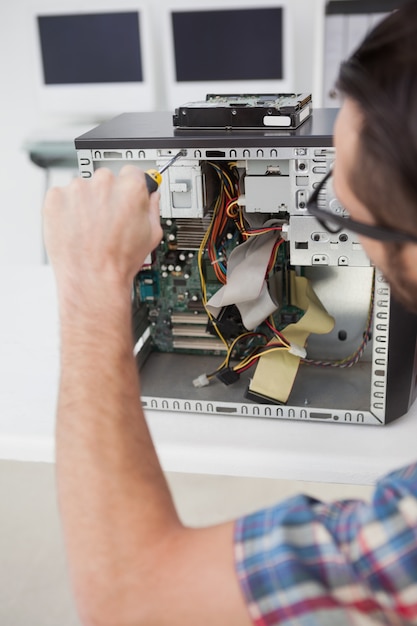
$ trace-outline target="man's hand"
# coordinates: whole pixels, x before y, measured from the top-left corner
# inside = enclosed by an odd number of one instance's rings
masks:
[[[160,242],[162,234],[159,218],[159,193],[149,196],[143,172],[134,166],[123,166],[118,176],[114,176],[110,170],[103,168],[96,171],[91,179],[74,179],[66,188],[52,188],[47,194],[44,206],[44,230],[46,247],[57,276],[58,288],[76,290],[94,284],[98,279],[102,282],[118,283],[123,287],[131,284],[133,278],[142,265],[146,257]]]
[[[159,221],[158,194],[148,195],[144,173],[127,165],[116,178],[109,170],[99,169],[90,180],[74,180],[67,188],[50,190],[44,209],[46,244],[56,275],[60,303],[61,371],[57,413],[56,444],[58,496],[71,577],[82,623],[88,626],[132,626],[248,626],[250,621],[236,575],[234,562],[233,523],[200,530],[184,528],[179,518],[150,436],[141,403],[138,373],[133,354],[130,293],[132,281],[149,252],[159,244],[162,232]]]

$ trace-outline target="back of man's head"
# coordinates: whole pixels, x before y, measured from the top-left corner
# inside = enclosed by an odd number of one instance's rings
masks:
[[[341,93],[358,104],[363,115],[363,119],[355,165],[350,175],[350,183],[356,195],[375,217],[379,224],[403,230],[417,235],[417,0],[405,4],[391,14],[371,31],[356,51],[341,67],[337,86]]]

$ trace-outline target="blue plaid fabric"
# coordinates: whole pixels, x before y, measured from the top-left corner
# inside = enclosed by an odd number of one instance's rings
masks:
[[[235,552],[237,573],[255,626],[314,626],[417,625],[417,463],[390,474],[378,482],[371,504],[360,501],[343,501],[326,504],[302,495],[291,498],[276,506],[260,511],[237,520],[235,528]]]

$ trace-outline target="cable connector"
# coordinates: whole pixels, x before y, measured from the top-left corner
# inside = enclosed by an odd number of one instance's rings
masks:
[[[288,241],[289,239],[290,228],[290,224],[288,223],[283,223],[282,226],[281,236],[284,241]]]
[[[193,386],[197,388],[202,388],[200,387],[208,386],[210,382],[206,374],[202,374],[193,380]]]
[[[228,386],[229,385],[235,383],[240,378],[240,374],[239,373],[234,371],[233,369],[226,367],[216,373],[216,377],[223,383]]]
[[[298,344],[291,343],[289,348],[288,351],[289,353],[302,359],[306,359],[307,353],[306,349],[301,346],[297,345]]]

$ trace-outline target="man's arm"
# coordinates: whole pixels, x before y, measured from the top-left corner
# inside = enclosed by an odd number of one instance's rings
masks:
[[[132,349],[130,292],[133,278],[149,252],[157,246],[161,237],[157,194],[148,197],[143,173],[128,165],[116,179],[108,170],[98,170],[91,181],[75,180],[67,189],[51,189],[44,204],[45,241],[56,274],[61,324],[61,377],[57,419],[57,473],[59,501],[70,568],[77,604],[84,624],[97,626],[210,625],[244,626],[251,623],[235,573],[232,523],[205,529],[187,529],[180,523],[149,434],[140,401],[140,386]]]

